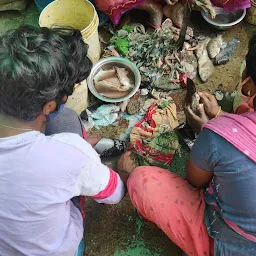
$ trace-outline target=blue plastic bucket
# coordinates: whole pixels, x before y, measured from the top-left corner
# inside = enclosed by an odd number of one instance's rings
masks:
[[[40,12],[49,4],[55,0],[35,0],[36,5]]]

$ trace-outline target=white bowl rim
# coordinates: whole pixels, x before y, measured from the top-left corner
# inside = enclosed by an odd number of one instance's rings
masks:
[[[139,70],[135,64],[129,60],[125,58],[121,57],[109,57],[100,60],[96,63],[95,63],[87,80],[88,82],[88,87],[90,91],[94,96],[102,101],[110,103],[118,103],[128,99],[132,97],[138,90],[141,84],[141,75]],[[101,95],[97,92],[95,88],[92,88],[92,86],[94,86],[93,78],[94,74],[93,70],[94,72],[95,67],[100,66],[101,64],[106,62],[107,63],[105,64],[110,63],[114,61],[121,63],[119,64],[124,64],[129,63],[134,74],[136,80],[138,81],[135,81],[135,86],[131,92],[125,96],[123,97],[114,99],[105,97]]]
[[[209,18],[208,14],[204,11],[201,11],[201,13],[203,17],[206,21],[212,25],[219,27],[230,27],[237,24],[243,20],[245,18],[246,14],[246,9],[243,9],[243,12],[240,18],[233,22],[229,23],[222,24],[214,22],[213,20]]]

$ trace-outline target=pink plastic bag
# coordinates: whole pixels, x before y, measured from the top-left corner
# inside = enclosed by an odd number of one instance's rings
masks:
[[[250,8],[251,4],[251,1],[249,0],[216,0],[211,0],[214,5],[218,7],[225,8],[223,9],[227,12],[249,8]]]
[[[117,25],[122,15],[126,12],[138,6],[147,0],[95,0],[95,3],[98,9],[99,9],[110,17],[111,21],[116,25]]]

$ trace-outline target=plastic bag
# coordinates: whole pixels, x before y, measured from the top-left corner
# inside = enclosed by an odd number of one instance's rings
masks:
[[[211,0],[211,1],[215,6],[223,8],[227,12],[249,8],[250,8],[251,4],[251,1],[249,0],[232,0],[228,1],[224,0]]]

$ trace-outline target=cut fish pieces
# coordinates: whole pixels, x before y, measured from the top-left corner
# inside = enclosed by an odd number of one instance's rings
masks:
[[[125,86],[126,87],[131,87],[130,79],[128,78],[128,74],[129,72],[124,68],[115,67],[116,73],[119,80],[121,84]]]
[[[211,39],[209,38],[208,38],[203,41],[203,42],[199,44],[198,48],[196,51],[196,55],[198,59],[198,63],[199,75],[202,81],[205,82],[207,81],[214,72],[215,69],[213,64],[208,55],[207,48],[207,46]]]
[[[204,82],[208,81],[208,80],[212,75],[213,74],[215,69],[214,66],[209,57],[206,49],[205,48],[202,55],[198,60],[199,75],[202,81]]]
[[[212,59],[214,58],[220,53],[222,44],[223,44],[222,36],[220,35],[219,35],[215,38],[211,39],[207,46],[207,50],[210,58]]]
[[[106,79],[115,77],[115,75],[116,71],[113,69],[109,70],[101,70],[95,75],[94,80],[95,81],[101,81]]]
[[[94,78],[94,85],[97,92],[104,96],[108,98],[118,98],[126,96],[131,91],[134,86],[135,85],[132,85],[130,80],[128,76],[129,72],[124,68],[114,67],[108,70],[100,70],[96,75]]]

